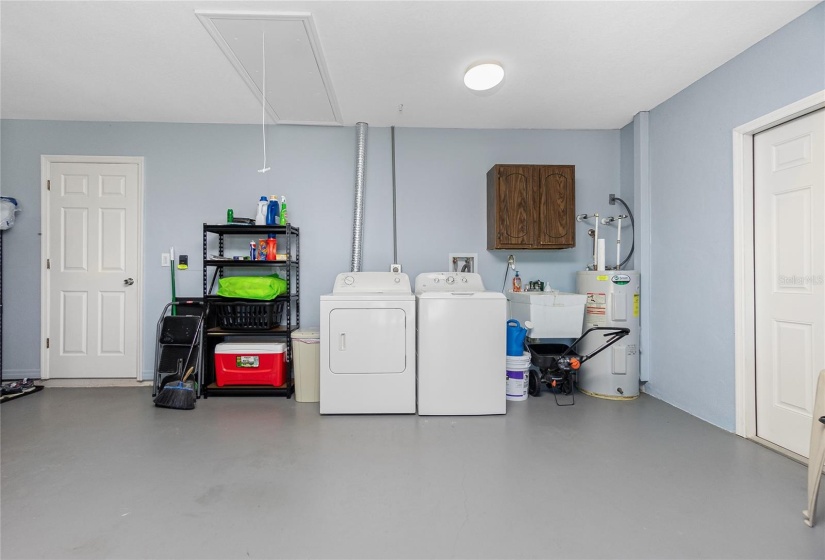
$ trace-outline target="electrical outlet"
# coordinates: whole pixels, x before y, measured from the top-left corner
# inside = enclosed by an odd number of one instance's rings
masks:
[[[609,204],[611,205],[615,205],[616,202],[615,201],[616,195],[614,194],[609,194]]]
[[[449,256],[448,268],[447,270],[451,272],[464,272],[477,273],[477,254],[461,253],[450,253]]]
[[[161,266],[164,267],[169,267],[171,261],[170,257],[170,253],[162,253],[161,258]]]

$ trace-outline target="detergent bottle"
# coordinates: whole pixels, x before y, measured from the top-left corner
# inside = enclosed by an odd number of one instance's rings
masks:
[[[280,212],[277,197],[276,195],[271,195],[267,206],[266,225],[278,225]]]
[[[257,206],[257,210],[255,220],[255,225],[266,225],[267,211],[268,202],[266,196],[261,196]]]
[[[520,276],[518,271],[516,271],[513,280],[513,287],[512,291],[515,292],[521,292],[522,290],[522,280]]]

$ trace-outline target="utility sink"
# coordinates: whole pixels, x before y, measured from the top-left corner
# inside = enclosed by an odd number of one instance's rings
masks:
[[[508,292],[506,296],[510,302],[510,316],[522,323],[530,320],[533,324],[533,328],[526,334],[530,338],[577,338],[582,334],[586,295],[553,291],[543,292]]]

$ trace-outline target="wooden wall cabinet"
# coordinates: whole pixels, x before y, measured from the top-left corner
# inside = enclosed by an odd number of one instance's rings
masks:
[[[575,165],[506,165],[498,164],[487,172],[487,249],[559,249],[575,247]]]

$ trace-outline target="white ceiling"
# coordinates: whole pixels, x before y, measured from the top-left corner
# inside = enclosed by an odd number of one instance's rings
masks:
[[[465,128],[616,129],[628,123],[636,112],[649,110],[816,5],[817,1],[559,1],[527,2],[493,1],[315,1],[74,2],[1,1],[0,11],[0,117],[18,119],[216,123],[261,123],[261,103],[195,14],[197,10],[269,13],[298,12],[311,14],[341,124],[350,125],[361,120],[375,126]],[[498,59],[506,68],[505,84],[492,95],[473,94],[462,85],[462,73],[471,63],[481,59]],[[296,98],[295,83],[267,75],[267,98],[289,94]]]

